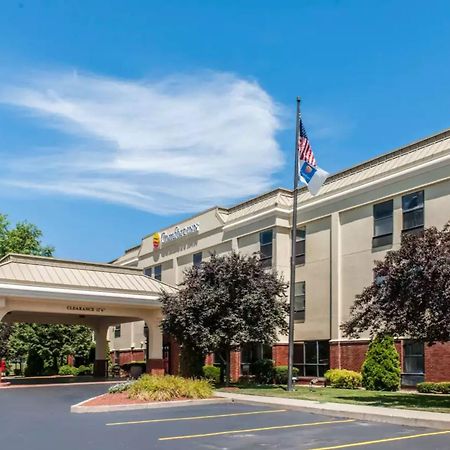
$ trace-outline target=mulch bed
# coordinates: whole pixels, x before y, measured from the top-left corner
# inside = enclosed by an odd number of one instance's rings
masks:
[[[153,403],[157,403],[159,402],[134,399],[130,399],[127,392],[123,392],[121,393],[117,393],[111,394],[107,393],[94,398],[84,403],[83,402],[83,406],[100,406],[121,405],[138,404]],[[176,398],[175,400],[188,400],[185,398]]]

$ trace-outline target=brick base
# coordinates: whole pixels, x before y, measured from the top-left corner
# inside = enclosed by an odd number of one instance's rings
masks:
[[[288,344],[277,344],[272,347],[272,357],[275,366],[281,366],[288,365]]]
[[[165,372],[164,367],[164,360],[162,359],[149,359],[146,364],[146,372],[153,375],[164,375]]]
[[[446,381],[450,381],[450,343],[448,342],[443,344],[437,343],[431,346],[425,345],[424,351],[425,371],[425,381],[431,381],[435,382]]]

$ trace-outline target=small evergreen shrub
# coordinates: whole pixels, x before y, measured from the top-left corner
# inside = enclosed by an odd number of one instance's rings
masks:
[[[44,371],[44,361],[34,348],[30,348],[29,352],[27,356],[26,367],[24,373],[26,377],[42,375]]]
[[[349,370],[343,369],[329,369],[325,374],[326,383],[332,387],[346,389],[356,389],[362,386],[362,377],[361,373]]]
[[[276,366],[275,369],[275,382],[279,384],[287,384],[288,380],[288,366]],[[299,368],[293,367],[292,376],[294,377],[298,377],[299,372]]]
[[[189,399],[201,399],[211,397],[213,392],[211,384],[208,380],[202,379],[188,379],[177,376],[154,376],[145,374],[136,381],[128,390],[130,398],[148,401],[167,401],[186,398]]]
[[[217,367],[213,365],[206,365],[204,366],[203,367],[203,374],[206,379],[216,384],[220,383],[220,379],[221,373],[220,367]]]
[[[68,375],[77,376],[78,374],[78,369],[75,367],[68,365],[62,365],[64,366],[60,366],[58,373],[60,375]]]
[[[275,376],[274,361],[271,359],[261,359],[256,361],[252,364],[251,371],[255,378],[255,382],[259,384],[272,384],[274,380]]]
[[[450,382],[423,382],[418,384],[417,385],[417,391],[420,393],[447,394],[450,394]]]
[[[388,391],[396,391],[400,388],[401,378],[400,359],[397,351],[395,347],[393,338],[388,336],[374,338],[369,345],[365,360],[362,367],[362,384],[367,390]]]

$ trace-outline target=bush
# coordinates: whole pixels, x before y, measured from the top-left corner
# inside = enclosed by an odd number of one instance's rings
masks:
[[[278,366],[276,367],[275,368],[275,382],[279,384],[287,384],[288,380],[288,366]],[[292,376],[294,377],[298,377],[299,372],[299,368],[293,367]]]
[[[255,378],[256,383],[261,384],[272,384],[274,380],[275,376],[274,362],[270,359],[261,359],[256,361],[252,364],[251,371]]]
[[[220,367],[218,367],[211,365],[207,365],[203,366],[203,374],[206,379],[216,384],[220,383],[221,372]]]
[[[66,375],[77,376],[78,374],[78,369],[72,366],[68,365],[64,365],[60,367],[59,370],[58,374],[61,375]]]
[[[343,369],[329,369],[325,374],[326,383],[332,387],[347,389],[356,389],[362,386],[362,377],[361,373],[349,370]]]
[[[29,352],[27,357],[26,366],[24,373],[26,377],[42,375],[44,368],[44,362],[41,356],[37,352],[37,351],[32,348],[30,348]]]
[[[450,394],[450,382],[423,382],[418,384],[417,385],[417,391],[420,393],[447,394]]]
[[[400,388],[401,378],[400,359],[397,351],[395,347],[393,337],[377,337],[371,341],[365,360],[362,367],[362,383],[365,388],[369,390],[388,391],[396,391]]]
[[[146,374],[137,380],[129,389],[129,398],[150,401],[167,401],[185,398],[192,399],[197,399],[208,398],[212,396],[212,387],[209,381],[204,379],[187,379],[177,376],[154,376]]]
[[[80,375],[92,375],[93,371],[93,365],[86,366],[84,365],[80,365],[77,369],[77,374]]]
[[[136,383],[136,380],[131,380],[111,386],[108,390],[109,393],[111,394],[125,392],[129,390],[134,383]]]

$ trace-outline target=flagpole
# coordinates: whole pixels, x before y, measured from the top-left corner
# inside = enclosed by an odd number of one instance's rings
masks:
[[[295,291],[296,253],[297,212],[297,206],[298,202],[297,198],[297,194],[299,175],[299,153],[298,149],[300,113],[300,97],[297,97],[296,124],[295,153],[294,184],[293,191],[293,202],[291,240],[290,280],[289,317],[288,353],[288,378],[287,391],[293,391],[293,368],[294,346],[294,328],[295,298]]]

